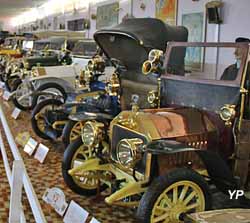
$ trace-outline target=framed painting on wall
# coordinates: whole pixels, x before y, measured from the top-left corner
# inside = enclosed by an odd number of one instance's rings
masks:
[[[178,4],[177,0],[155,0],[155,8],[156,10],[155,14],[156,18],[157,18],[170,25],[176,25],[177,15],[177,4]]]
[[[182,25],[186,27],[188,30],[188,42],[203,42],[205,39],[205,21],[204,14],[202,11],[201,13],[197,13],[183,14],[182,17]],[[189,47],[186,52],[185,63],[186,70],[187,69],[192,70],[196,70],[200,71],[203,70],[204,58],[204,49],[203,49],[199,47]]]
[[[118,24],[119,14],[119,2],[115,2],[115,3],[105,5],[97,7],[97,11],[96,16],[97,14],[96,23],[96,29],[100,29],[101,28],[113,26]]]

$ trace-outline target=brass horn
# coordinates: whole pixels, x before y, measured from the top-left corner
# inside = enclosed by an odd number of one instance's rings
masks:
[[[143,63],[142,68],[142,72],[143,74],[148,75],[149,73],[156,72],[159,70],[159,65],[160,67],[162,62],[163,56],[163,51],[154,49],[150,51],[148,58],[148,60]]]
[[[149,73],[153,72],[154,68],[153,70],[154,66],[153,63],[149,60],[148,60],[144,62],[142,66],[142,73],[146,75],[151,74]]]
[[[163,56],[163,51],[154,49],[152,50],[151,50],[149,54],[148,59],[154,63],[158,63],[161,59]]]

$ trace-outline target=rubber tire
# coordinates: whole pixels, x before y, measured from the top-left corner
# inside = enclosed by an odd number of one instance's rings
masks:
[[[62,165],[62,175],[67,186],[73,191],[78,194],[86,196],[96,195],[97,193],[97,189],[84,189],[80,187],[73,181],[72,177],[68,174],[68,170],[71,169],[71,162],[74,155],[78,148],[82,145],[82,140],[80,136],[78,139],[77,139],[68,146],[65,151],[63,156]],[[100,192],[105,190],[107,187],[108,186],[104,184],[100,186]]]
[[[43,91],[50,88],[54,88],[60,91],[63,96],[64,100],[64,102],[65,102],[67,98],[67,94],[62,86],[56,83],[50,82],[52,83],[47,83],[43,84],[36,89],[36,93],[37,92]],[[38,104],[37,102],[38,98],[40,95],[35,94],[32,99],[31,108],[34,109],[34,107]]]
[[[35,119],[35,115],[41,111],[44,107],[50,104],[59,106],[63,104],[61,101],[54,99],[48,99],[43,101],[36,106],[35,107],[32,112],[31,117],[31,123],[33,131],[41,138],[45,139],[46,140],[50,140],[51,138],[43,132],[39,130],[37,123],[37,120]]]
[[[12,96],[12,101],[15,106],[16,107],[23,111],[26,111],[31,110],[31,106],[29,106],[25,107],[20,104],[19,103],[17,100],[15,96],[13,98]],[[22,80],[21,79],[17,79],[13,84],[13,91],[16,91],[19,85],[22,84]]]
[[[204,194],[205,198],[205,210],[207,210],[211,209],[212,205],[211,195],[210,192],[209,187],[207,183],[203,177],[199,174],[191,169],[183,168],[179,168],[171,171],[168,174],[157,177],[148,188],[146,192],[143,195],[141,200],[140,201],[136,216],[140,222],[149,223],[150,223],[151,213],[154,205],[157,199],[164,190],[171,185],[179,181],[187,180],[196,183],[202,190]]]
[[[72,129],[78,121],[70,120],[65,124],[65,126],[62,133],[62,141],[66,149],[67,147],[71,142],[70,141],[70,134],[72,130]]]

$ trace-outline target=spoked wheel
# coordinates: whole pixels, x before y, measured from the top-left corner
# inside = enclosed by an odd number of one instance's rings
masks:
[[[82,142],[81,137],[79,137],[79,138],[69,145],[64,153],[64,155],[62,163],[62,174],[65,182],[71,190],[78,194],[83,195],[95,195],[97,192],[98,185],[98,181],[96,177],[97,175],[95,171],[92,171],[86,172],[80,175],[75,175],[73,176],[69,175],[68,171],[73,168],[85,162],[85,161],[95,157],[95,155],[93,151],[93,148],[85,146]],[[108,185],[102,184],[100,181],[100,191],[106,190],[107,186]]]
[[[177,169],[173,171],[166,175],[158,177],[149,187],[147,191],[143,196],[140,202],[137,212],[138,217],[142,222],[149,223],[180,223],[184,222],[183,217],[184,219],[185,214],[204,211],[211,208],[211,198],[208,186],[202,176],[190,169],[183,168],[181,169]]]
[[[81,134],[81,131],[84,125],[85,121],[77,121],[69,120],[66,124],[63,130],[62,136],[62,140],[65,146],[65,148],[71,143],[77,139]]]
[[[35,133],[40,137],[47,140],[50,139],[51,139],[46,133],[45,128],[46,126],[45,113],[49,110],[55,109],[59,106],[63,104],[61,101],[54,99],[50,99],[43,101],[36,106],[32,112],[31,119],[31,121],[32,127]]]
[[[32,95],[33,91],[26,83],[18,81],[15,81],[13,85],[13,91],[15,91],[14,97],[12,99],[13,102],[16,107],[22,110],[29,110],[31,109]]]
[[[59,100],[62,100],[62,102],[65,102],[67,98],[67,95],[63,87],[58,84],[54,83],[45,83],[38,87],[36,90],[37,93],[33,96],[31,106],[33,108],[42,101],[45,100],[57,97],[61,99]]]

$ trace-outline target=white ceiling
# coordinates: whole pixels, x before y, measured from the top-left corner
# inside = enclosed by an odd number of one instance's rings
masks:
[[[37,7],[48,1],[49,0],[0,0],[0,21],[5,21],[18,15],[32,8]]]

